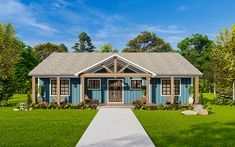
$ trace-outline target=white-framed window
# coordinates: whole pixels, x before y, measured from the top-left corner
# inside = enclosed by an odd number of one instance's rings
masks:
[[[97,90],[101,89],[101,80],[99,79],[88,79],[88,90]]]
[[[142,87],[142,79],[132,79],[131,82],[131,89],[141,89]]]
[[[70,80],[68,79],[60,79],[60,95],[63,96],[69,96],[70,94]],[[57,80],[55,79],[51,79],[50,86],[50,94],[53,96],[57,95]]]
[[[162,79],[162,83],[161,81],[162,86],[161,88],[161,92],[163,96],[167,96],[171,95],[171,80],[169,79]],[[180,89],[181,91],[180,86],[180,82],[181,84],[180,80],[174,80],[174,94],[175,96],[179,96],[180,94]]]

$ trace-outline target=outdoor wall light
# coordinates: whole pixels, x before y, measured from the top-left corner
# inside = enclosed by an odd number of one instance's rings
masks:
[[[102,83],[102,86],[105,87],[107,85],[104,83]]]

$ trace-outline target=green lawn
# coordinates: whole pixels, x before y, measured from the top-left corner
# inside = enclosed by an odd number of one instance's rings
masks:
[[[15,106],[20,103],[28,103],[26,102],[27,100],[27,94],[14,94],[11,98],[10,97],[8,101],[13,105],[11,106]]]
[[[13,112],[13,108],[0,108],[0,146],[64,146],[62,147],[69,146],[67,147],[75,146],[78,141],[96,113],[96,110],[41,110]]]
[[[186,146],[235,146],[235,106],[213,106],[214,113],[208,116],[185,116],[179,113],[181,111],[148,111],[134,110],[135,114],[151,138],[155,145],[160,146],[181,146],[179,147]]]
[[[214,98],[214,94],[212,93],[201,93],[203,94],[203,98],[205,98],[209,100],[212,100]]]

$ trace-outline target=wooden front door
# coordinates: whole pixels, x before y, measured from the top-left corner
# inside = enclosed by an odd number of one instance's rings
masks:
[[[109,89],[109,102],[122,102],[122,80],[109,80],[108,91]]]

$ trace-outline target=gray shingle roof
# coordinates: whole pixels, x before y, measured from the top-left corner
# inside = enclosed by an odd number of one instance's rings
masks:
[[[43,61],[29,73],[29,76],[73,76],[80,71],[81,71],[115,54],[116,54],[142,67],[154,73],[158,76],[200,76],[203,74],[197,69],[182,56],[178,53],[53,53]]]

